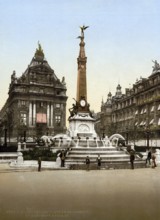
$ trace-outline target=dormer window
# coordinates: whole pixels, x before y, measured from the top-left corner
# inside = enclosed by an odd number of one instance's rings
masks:
[[[154,106],[152,106],[151,111],[152,113],[154,110]]]

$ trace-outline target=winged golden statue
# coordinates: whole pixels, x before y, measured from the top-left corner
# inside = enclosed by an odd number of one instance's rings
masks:
[[[80,26],[81,32],[81,37],[85,38],[84,37],[84,30],[85,30],[90,27],[88,26],[82,25],[84,26]]]

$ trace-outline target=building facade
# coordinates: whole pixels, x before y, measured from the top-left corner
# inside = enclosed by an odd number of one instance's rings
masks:
[[[0,125],[1,133],[1,137],[7,133],[7,138],[15,137],[19,138],[26,137],[39,137],[43,135],[54,135],[58,133],[62,133],[66,131],[66,103],[67,99],[66,92],[66,87],[65,78],[63,77],[61,81],[56,77],[54,71],[49,65],[45,58],[44,53],[42,49],[40,44],[39,44],[34,56],[27,68],[25,72],[17,79],[15,70],[11,76],[11,82],[9,87],[8,98],[5,104],[0,112],[1,126]]]
[[[97,120],[97,124],[96,126],[99,134],[102,135],[103,132],[109,136],[115,133],[121,133],[126,139],[127,144],[128,141],[136,143],[138,141],[142,140],[146,140],[146,145],[148,145],[150,140],[154,140],[154,144],[153,142],[152,145],[157,145],[156,141],[160,140],[160,66],[156,60],[154,65],[152,74],[147,78],[142,78],[142,77],[133,84],[132,88],[125,88],[125,94],[122,94],[121,87],[119,84],[116,89],[116,93],[113,97],[111,93],[109,93],[106,102],[102,102],[101,107],[101,111]],[[142,143],[145,144],[145,142]]]

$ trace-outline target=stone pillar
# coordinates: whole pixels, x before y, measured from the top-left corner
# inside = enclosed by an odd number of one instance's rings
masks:
[[[24,150],[26,150],[26,142],[23,142]]]
[[[56,165],[57,167],[61,167],[61,160],[59,156],[59,154],[56,159]]]
[[[18,147],[17,152],[20,152],[22,150],[21,147],[21,142],[18,142]]]

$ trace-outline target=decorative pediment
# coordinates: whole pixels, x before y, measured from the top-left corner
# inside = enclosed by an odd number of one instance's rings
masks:
[[[42,73],[54,73],[54,70],[49,67],[49,65],[39,64],[40,65],[32,66],[29,67],[29,71],[33,71],[39,73],[37,72]]]

